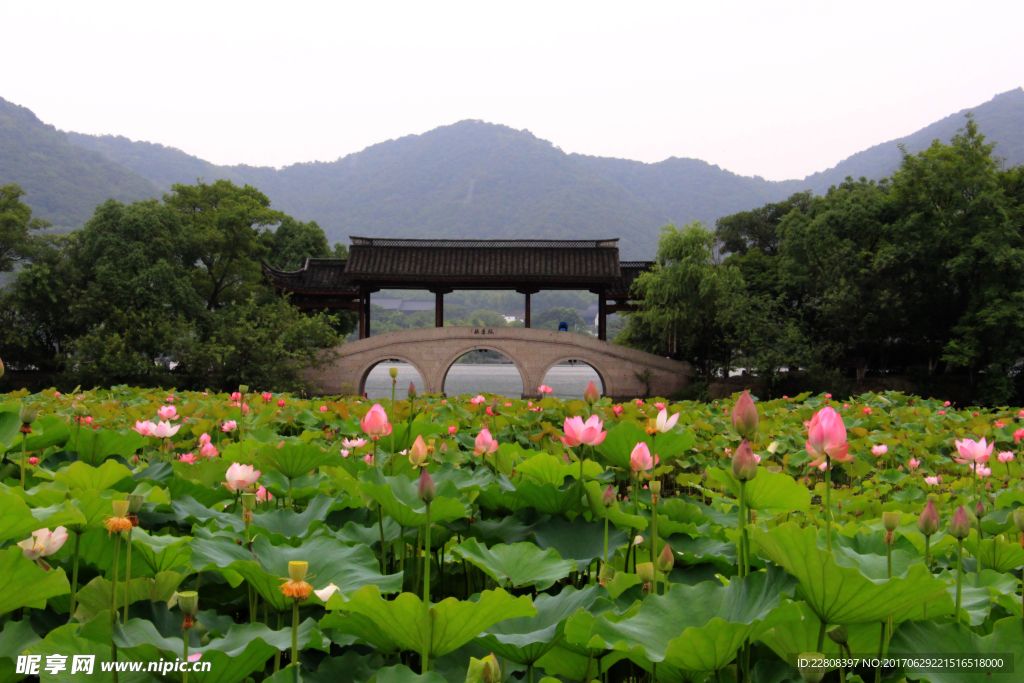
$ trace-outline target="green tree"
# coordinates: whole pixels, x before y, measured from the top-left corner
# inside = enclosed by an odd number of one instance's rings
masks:
[[[325,234],[315,221],[305,223],[297,221],[286,215],[267,241],[271,247],[269,259],[272,265],[283,270],[296,270],[301,267],[306,257],[321,258],[328,258],[333,256]]]
[[[793,194],[783,202],[771,203],[759,208],[723,217],[716,221],[716,232],[724,251],[744,255],[750,250],[755,250],[770,256],[777,256],[779,249],[780,238],[778,234],[778,226],[784,218],[794,211],[806,213],[814,195],[809,191]]]
[[[537,328],[557,330],[560,323],[563,322],[567,323],[569,329],[582,332],[586,330],[588,326],[586,321],[582,317],[577,309],[564,307],[556,307],[543,311],[537,315],[532,317],[530,325]]]
[[[0,272],[11,272],[16,263],[22,260],[31,249],[33,233],[50,225],[40,219],[33,219],[31,207],[21,202],[21,198],[26,194],[17,184],[0,186]]]

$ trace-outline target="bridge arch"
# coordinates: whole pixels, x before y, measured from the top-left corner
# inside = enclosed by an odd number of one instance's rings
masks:
[[[571,354],[560,357],[542,366],[542,370],[538,376],[538,384],[544,381],[547,375],[554,367],[563,362],[574,361],[584,363],[594,370],[602,384],[601,395],[616,396],[611,387],[608,377],[608,373],[600,367],[602,364],[594,360],[587,355],[578,353],[576,354]]]
[[[528,384],[529,378],[527,371],[522,362],[509,351],[504,344],[477,343],[463,346],[457,351],[448,355],[440,365],[436,384],[439,392],[443,392],[448,373],[457,361],[466,354],[479,350],[485,350],[499,353],[510,360],[516,368],[523,384],[523,393],[529,393],[531,389]]]
[[[419,361],[413,359],[412,354],[398,354],[390,352],[376,358],[365,364],[358,374],[358,381],[356,385],[357,392],[360,396],[364,394],[366,382],[373,368],[382,363],[395,360],[406,363],[413,367],[419,374],[425,385],[429,382],[428,376],[418,362]],[[422,391],[429,391],[428,387],[423,387]]]

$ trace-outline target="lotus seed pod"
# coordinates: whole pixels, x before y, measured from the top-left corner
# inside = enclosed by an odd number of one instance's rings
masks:
[[[964,506],[959,506],[950,523],[949,530],[950,534],[955,538],[960,539],[966,538],[969,534],[971,525],[967,512]]]
[[[610,507],[614,504],[615,500],[615,490],[613,486],[609,485],[603,493],[601,498],[601,502],[604,507]]]
[[[249,492],[245,492],[241,494],[241,498],[242,506],[244,511],[251,512],[254,508],[256,500],[256,494]]]
[[[938,513],[933,503],[930,499],[919,517],[917,522],[920,533],[925,536],[930,536],[934,534],[938,531],[940,520]]]
[[[195,591],[185,591],[177,593],[177,603],[180,610],[187,615],[195,615],[198,611],[198,593]]]
[[[613,580],[616,573],[615,568],[611,565],[606,563],[603,564],[599,573],[599,581],[602,585],[606,585]]]
[[[889,512],[883,512],[882,518],[884,527],[887,531],[891,532],[895,531],[899,524],[900,520],[900,513],[895,511],[891,511]]]
[[[389,373],[390,377],[394,379],[397,378],[398,371],[398,367],[393,367],[389,368]]]
[[[674,554],[670,546],[666,543],[658,557],[658,569],[664,574],[668,574],[672,569],[674,565]]]
[[[26,405],[22,405],[19,410],[19,417],[22,423],[26,425],[30,424],[36,421],[38,414],[37,410]]]
[[[129,511],[129,500],[116,500],[111,502],[114,516],[121,518],[126,517]]]
[[[649,489],[653,495],[659,495],[661,490],[661,482],[657,480],[652,480],[649,485]]]
[[[88,415],[88,410],[84,405],[80,404],[76,404],[74,408],[74,412],[76,416],[80,417],[84,417]]]
[[[1024,533],[1024,508],[1017,508],[1014,512],[1013,519],[1018,531]]]
[[[436,488],[433,480],[426,467],[421,469],[421,473],[418,484],[418,496],[422,501],[429,503],[433,501],[436,496]]]
[[[239,385],[238,389],[239,393],[243,395],[247,394],[249,390],[249,386],[247,385]]]
[[[758,432],[759,418],[756,406],[753,401],[748,392],[744,391],[734,406],[731,416],[732,425],[734,430],[746,439],[752,438]]]
[[[130,494],[126,497],[129,504],[128,513],[135,514],[139,512],[144,502],[144,498],[142,495],[134,494]]]
[[[830,628],[827,632],[828,637],[834,642],[840,645],[843,645],[847,643],[848,635],[846,627],[842,625],[838,625]]]
[[[295,582],[300,582],[304,580],[308,571],[308,562],[304,561],[290,561],[288,564],[288,571],[290,579]]]
[[[732,466],[733,475],[740,481],[747,481],[751,480],[757,476],[758,461],[748,441],[745,438],[737,450],[733,457]]]
[[[644,563],[637,564],[636,569],[636,575],[642,582],[649,583],[654,580],[655,572],[653,562],[646,562]]]
[[[798,668],[802,678],[805,683],[819,683],[824,677],[826,670],[823,664],[824,656],[820,653],[801,653],[798,658]]]

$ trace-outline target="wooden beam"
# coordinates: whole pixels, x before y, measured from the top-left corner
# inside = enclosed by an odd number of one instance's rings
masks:
[[[604,291],[601,291],[598,295],[598,340],[607,341],[607,302]]]
[[[606,314],[622,312],[635,312],[640,309],[634,304],[605,304],[605,310]]]
[[[442,290],[438,290],[435,294],[435,327],[439,328],[444,326],[444,314],[443,310],[444,304],[444,293]]]
[[[530,292],[525,292],[525,304],[524,321],[524,325],[527,329],[531,328],[531,296]]]

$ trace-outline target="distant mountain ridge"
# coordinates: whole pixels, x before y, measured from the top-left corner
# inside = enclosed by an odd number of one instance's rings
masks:
[[[257,187],[270,197],[274,206],[301,220],[317,220],[332,241],[346,240],[349,234],[386,235],[400,237],[602,237],[620,235],[623,258],[652,258],[661,225],[699,220],[712,224],[717,218],[784,198],[805,188],[821,193],[847,176],[875,178],[887,177],[900,163],[899,143],[913,153],[925,148],[936,138],[947,142],[964,123],[965,109],[904,138],[870,147],[829,169],[800,180],[774,181],[741,176],[699,160],[672,158],[656,163],[564,153],[549,142],[507,126],[468,120],[377,144],[332,162],[299,163],[286,167],[218,166],[174,148],[120,137],[61,133],[37,120],[28,110],[0,100],[0,154],[9,146],[19,150],[14,162],[0,155],[0,183],[19,182],[29,193],[27,199],[39,216],[64,226],[80,226],[107,195],[126,201],[166,193],[172,184],[225,178]],[[1024,164],[1024,90],[1017,88],[971,109],[982,132],[997,144],[996,151],[1010,165]]]

